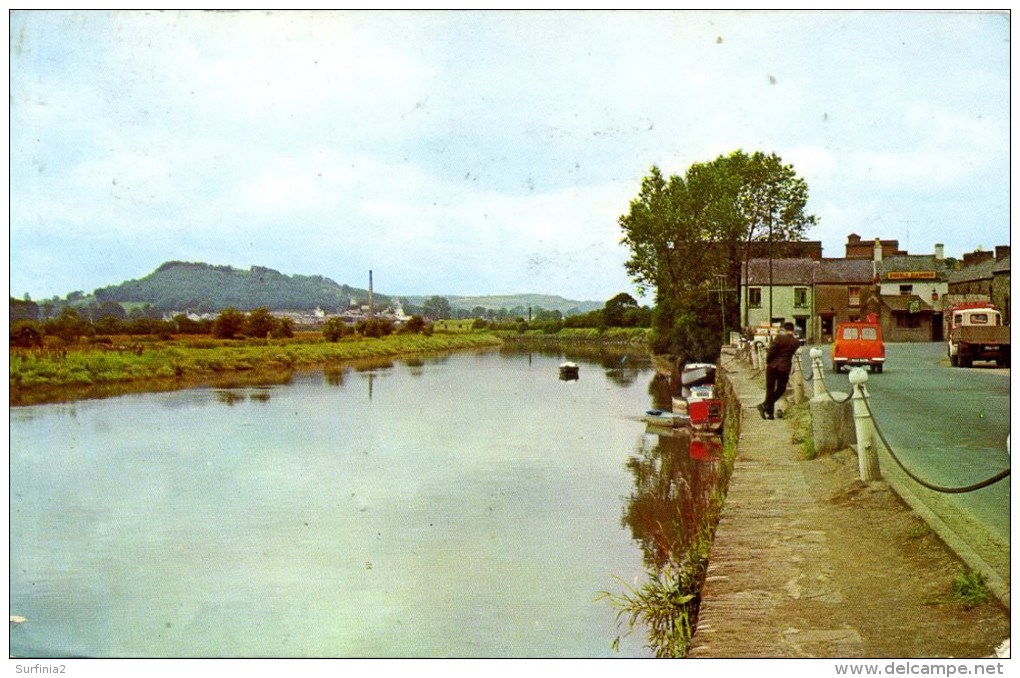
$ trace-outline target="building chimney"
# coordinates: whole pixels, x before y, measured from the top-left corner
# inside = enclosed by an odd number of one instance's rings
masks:
[[[371,269],[369,272],[369,293],[368,297],[369,315],[370,320],[373,316],[374,307],[373,306],[373,274]]]
[[[1010,256],[1010,245],[1000,245],[995,247],[995,258],[997,261]]]
[[[944,244],[940,243],[936,243],[934,247],[935,259],[939,261],[944,260],[945,258],[944,248]]]
[[[877,237],[874,242],[873,251],[874,251],[873,258],[874,262],[881,262],[883,255],[883,249],[880,241]]]

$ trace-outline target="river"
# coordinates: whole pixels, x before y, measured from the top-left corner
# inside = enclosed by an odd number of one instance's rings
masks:
[[[187,390],[11,408],[11,612],[28,620],[11,628],[11,653],[20,657],[600,657],[649,655],[640,631],[627,636],[613,609],[597,595],[644,581],[647,565],[658,559],[650,532],[663,521],[655,511],[678,515],[675,500],[655,508],[655,496],[713,480],[715,461],[688,457],[685,440],[649,434],[639,416],[664,398],[652,368],[642,356],[571,357],[582,366],[576,382],[559,379],[560,354],[485,350],[293,374],[284,384]],[[650,473],[689,474],[689,480],[656,481]],[[682,470],[662,461],[683,458]]]

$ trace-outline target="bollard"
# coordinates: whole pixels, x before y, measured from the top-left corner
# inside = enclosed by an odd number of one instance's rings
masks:
[[[750,351],[752,368],[756,371],[760,369],[760,358],[759,351],[760,343],[756,341],[751,343],[751,349]]]
[[[824,394],[824,381],[822,357],[822,351],[817,348],[812,348],[809,353],[811,357],[813,380],[813,393],[815,397],[819,396]]]
[[[794,355],[793,360],[793,367],[791,376],[793,383],[793,400],[794,404],[799,404],[805,401],[804,384],[801,357],[801,349],[798,349]]]
[[[868,378],[867,372],[861,367],[851,369],[849,377],[853,390],[852,401],[856,435],[860,475],[862,481],[869,482],[881,479],[873,426],[865,401],[867,394],[865,386]]]

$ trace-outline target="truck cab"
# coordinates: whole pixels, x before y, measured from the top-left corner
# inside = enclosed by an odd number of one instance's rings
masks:
[[[953,367],[970,367],[974,361],[994,361],[1000,366],[1009,366],[1010,358],[1010,345],[1009,328],[1002,326],[1002,314],[991,304],[986,302],[974,302],[955,305],[952,309],[948,325],[948,354]]]

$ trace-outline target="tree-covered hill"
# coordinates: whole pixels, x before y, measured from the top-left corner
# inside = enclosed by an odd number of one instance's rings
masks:
[[[601,308],[604,302],[592,301],[578,301],[569,299],[556,295],[530,294],[510,295],[464,296],[446,296],[451,308],[470,311],[480,307],[487,310],[540,308],[547,311],[559,311],[565,315],[584,313]],[[423,305],[425,297],[403,297],[416,305]]]
[[[231,306],[244,311],[263,307],[275,310],[302,310],[320,307],[328,312],[347,308],[352,299],[361,304],[367,303],[369,291],[339,284],[322,276],[286,275],[269,268],[254,266],[247,270],[201,263],[171,261],[161,265],[152,273],[138,280],[130,280],[117,285],[97,289],[94,294],[98,302],[138,303],[149,304],[161,311],[215,312]],[[389,297],[375,294],[375,304],[382,306],[390,303]]]

